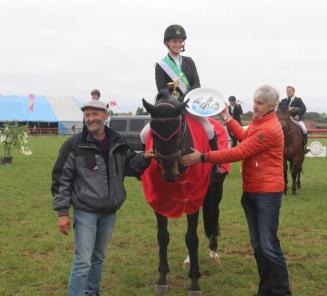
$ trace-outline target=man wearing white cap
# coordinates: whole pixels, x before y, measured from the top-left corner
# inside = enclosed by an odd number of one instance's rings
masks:
[[[62,146],[52,172],[52,183],[53,207],[58,213],[58,224],[60,232],[67,235],[71,224],[69,214],[70,206],[74,209],[73,220],[74,224],[76,248],[68,289],[68,296],[77,296],[84,295],[93,296],[100,295],[100,280],[106,250],[111,237],[116,218],[116,211],[120,208],[126,197],[123,182],[125,176],[140,176],[148,166],[153,155],[151,151],[137,154],[129,148],[125,140],[105,124],[108,119],[108,111],[105,104],[98,100],[93,100],[82,106],[84,124],[83,131],[67,140]]]

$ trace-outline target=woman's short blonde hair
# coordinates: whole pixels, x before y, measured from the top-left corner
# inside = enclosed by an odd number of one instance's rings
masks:
[[[269,85],[263,85],[257,89],[254,94],[254,99],[259,98],[268,104],[271,109],[272,110],[276,110],[279,102],[279,93],[277,89]]]

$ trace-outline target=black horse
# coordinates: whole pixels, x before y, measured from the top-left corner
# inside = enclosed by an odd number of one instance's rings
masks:
[[[145,108],[151,115],[151,120],[150,124],[153,141],[153,146],[155,157],[158,162],[162,177],[168,182],[174,182],[185,172],[186,168],[179,163],[179,157],[192,152],[191,148],[194,147],[192,136],[189,128],[183,115],[187,102],[182,103],[171,97],[169,93],[163,92],[158,92],[156,104],[152,105],[143,100],[143,104]],[[203,212],[205,231],[206,236],[209,238],[209,244],[211,260],[220,260],[217,252],[218,244],[219,226],[218,222],[219,218],[219,204],[222,197],[222,192],[223,184],[226,174],[218,175],[214,173],[203,203]],[[197,232],[199,209],[195,213],[187,215],[187,231],[185,236],[185,240],[189,255],[189,275],[191,282],[189,289],[189,295],[202,295],[198,280],[200,276],[198,257],[198,246],[199,242]],[[168,218],[156,212],[157,225],[158,227],[157,237],[159,245],[159,271],[160,275],[155,287],[155,295],[165,295],[168,289],[167,276],[169,269],[167,257],[167,249],[169,242],[169,234],[167,229],[168,223]]]
[[[277,115],[282,127],[284,136],[284,176],[285,184],[284,193],[287,194],[288,176],[288,162],[290,162],[290,170],[292,178],[292,193],[296,195],[296,190],[301,187],[301,176],[303,161],[304,161],[303,138],[300,126],[292,121],[287,106],[279,106],[277,111]]]

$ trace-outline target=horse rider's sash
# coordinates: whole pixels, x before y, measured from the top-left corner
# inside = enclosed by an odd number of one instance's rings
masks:
[[[174,81],[178,80],[179,82],[178,88],[181,90],[184,95],[187,93],[190,88],[190,84],[186,76],[182,71],[180,67],[175,64],[168,55],[157,63],[160,65],[160,66],[169,77]]]
[[[161,175],[161,171],[156,160],[154,158],[148,168],[147,168],[142,176],[142,181],[146,200],[154,210],[156,212],[164,216],[171,218],[177,218],[184,214],[192,214],[198,211],[202,204],[208,188],[211,174],[212,164],[208,163],[198,163],[188,167],[184,173],[180,175],[174,183],[166,182]],[[207,136],[201,123],[187,114],[186,115],[186,120],[193,138],[194,148],[202,152],[206,152],[210,150],[208,142]],[[146,149],[153,148],[153,143],[150,131],[147,136]]]

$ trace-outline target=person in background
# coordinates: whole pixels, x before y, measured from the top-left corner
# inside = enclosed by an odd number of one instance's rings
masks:
[[[75,255],[68,287],[68,296],[79,296],[83,295],[94,296],[100,295],[100,280],[106,251],[112,234],[116,219],[116,213],[122,205],[126,197],[123,181],[125,176],[140,176],[148,166],[153,155],[152,151],[142,152],[138,154],[131,150],[124,139],[120,137],[118,133],[105,125],[108,118],[108,112],[104,102],[97,100],[91,100],[82,107],[84,123],[82,133],[73,136],[62,145],[59,155],[52,172],[52,182],[53,208],[57,211],[59,231],[63,234],[67,235],[70,229],[71,222],[68,210],[73,206],[73,222],[75,233]]]
[[[287,86],[286,88],[287,98],[285,98],[280,102],[280,106],[288,106],[289,111],[292,118],[294,122],[298,124],[301,128],[302,133],[303,137],[304,151],[305,154],[311,151],[307,148],[308,136],[307,130],[302,118],[306,111],[306,107],[302,99],[298,97],[295,97],[295,88],[292,86]]]
[[[231,117],[227,108],[219,114],[240,143],[234,148],[203,153],[195,150],[190,154],[182,157],[182,163],[187,166],[200,162],[223,163],[243,160],[242,165],[243,191],[241,201],[247,220],[251,243],[256,261],[260,280],[258,291],[258,296],[269,296],[274,295],[287,296],[291,294],[286,263],[277,234],[278,230],[280,209],[282,201],[284,187],[283,162],[284,135],[275,111],[279,101],[279,94],[276,89],[268,85],[263,85],[255,91],[253,103],[253,119],[250,123],[248,129],[244,130],[236,120]]]
[[[229,112],[234,119],[241,125],[241,117],[240,117],[243,112],[242,108],[240,104],[237,104],[235,96],[230,96],[229,99],[229,108],[228,106]],[[231,147],[235,147],[237,144],[237,140],[235,136],[231,133],[229,129],[227,129],[230,137],[232,141],[232,143]]]
[[[73,135],[75,135],[76,131],[76,126],[74,125],[72,125],[71,130]]]
[[[99,100],[101,96],[100,91],[97,89],[93,89],[91,92],[91,96],[92,100]]]

